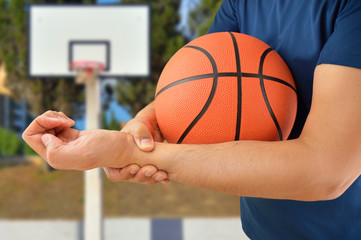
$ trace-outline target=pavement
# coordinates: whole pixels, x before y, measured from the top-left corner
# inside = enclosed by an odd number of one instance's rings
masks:
[[[127,218],[106,218],[104,221],[104,240],[250,240],[244,233],[241,227],[241,223],[239,218],[194,218],[172,219]],[[84,227],[82,221],[68,220],[12,220],[0,219],[0,240],[83,240],[83,231]]]

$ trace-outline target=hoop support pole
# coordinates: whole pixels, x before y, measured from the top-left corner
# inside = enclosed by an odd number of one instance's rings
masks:
[[[84,192],[85,196],[84,209],[84,240],[102,240],[104,237],[103,216],[102,177],[103,173],[101,168],[94,169],[85,171],[84,176],[85,187]],[[88,79],[84,82],[86,94],[86,129],[99,129],[101,126],[101,113],[100,80],[96,77]]]

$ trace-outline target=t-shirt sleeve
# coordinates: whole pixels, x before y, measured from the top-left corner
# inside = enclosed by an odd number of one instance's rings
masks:
[[[320,54],[317,64],[323,63],[340,65],[358,68],[361,68],[361,0],[349,0],[344,7],[337,16],[335,24],[334,31],[326,42]]]
[[[230,31],[235,32],[239,32],[239,28],[238,24],[236,11],[235,4],[235,0],[224,0],[221,5],[217,12],[214,20],[208,32],[209,33],[219,32]]]

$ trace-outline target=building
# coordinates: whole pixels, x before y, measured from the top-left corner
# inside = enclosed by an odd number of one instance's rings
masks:
[[[5,65],[0,62],[0,127],[5,129],[14,131],[20,135],[25,129],[28,123],[27,110],[26,112],[27,106],[26,101],[16,102],[11,96],[11,92],[5,87],[5,83],[6,75]]]

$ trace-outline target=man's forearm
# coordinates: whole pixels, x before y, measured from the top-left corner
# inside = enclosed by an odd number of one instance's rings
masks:
[[[181,145],[162,143],[157,144],[154,151],[150,153],[143,153],[147,156],[139,164],[154,164],[160,169],[167,171],[171,180],[191,185],[243,196],[285,199],[291,199],[309,201],[333,198],[333,177],[328,175],[320,156],[306,144],[299,140],[280,142],[242,141],[208,145]]]
[[[311,109],[299,138],[294,140],[278,142],[244,141],[210,145],[177,145],[162,143],[157,144],[152,152],[146,153],[136,149],[134,159],[139,165],[152,164],[168,172],[170,178],[176,181],[192,185],[244,196],[285,199],[306,200],[304,201],[333,199],[341,195],[361,174],[361,133],[361,110],[360,106],[361,100],[361,69],[326,64],[316,66]]]

